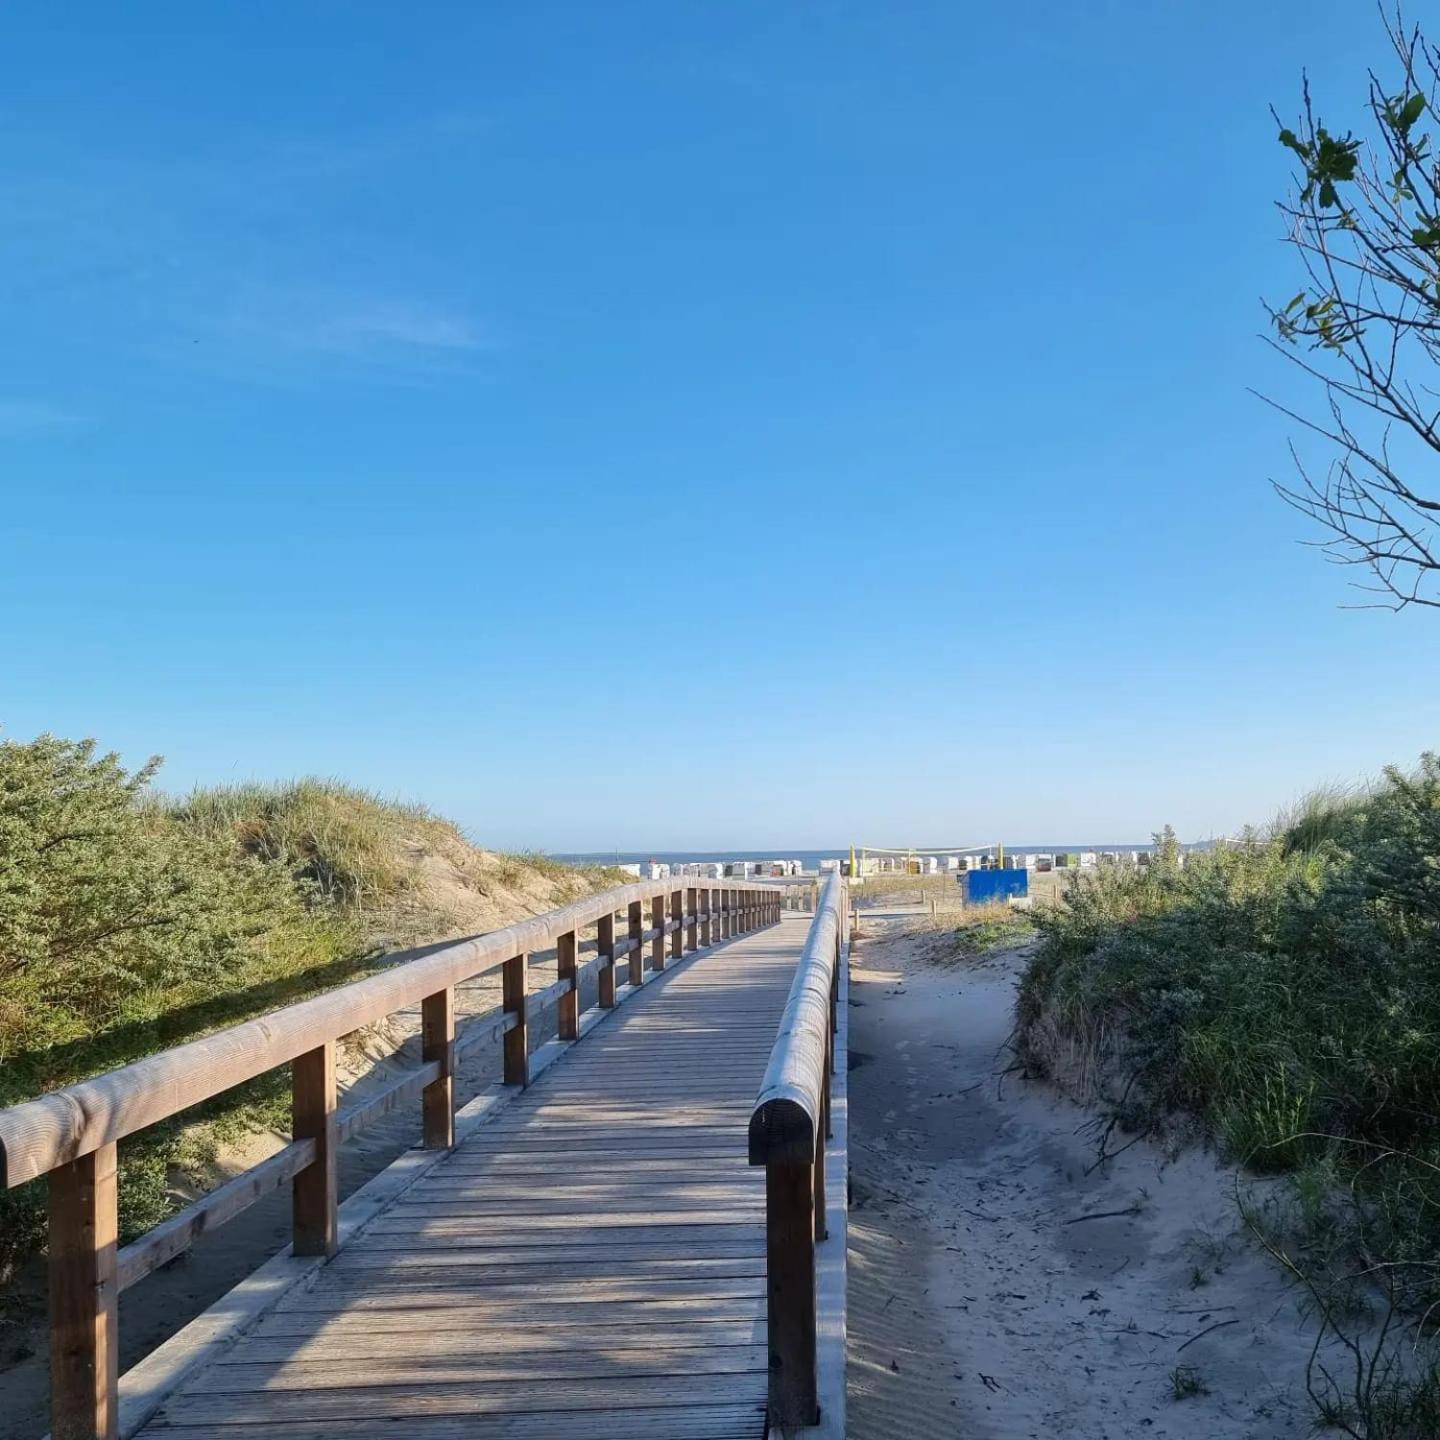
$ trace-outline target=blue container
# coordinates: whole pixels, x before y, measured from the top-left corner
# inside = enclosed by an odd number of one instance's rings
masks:
[[[1028,897],[1028,869],[992,869],[988,870],[973,870],[964,873],[964,896],[966,904],[980,904],[1003,901],[1016,897]]]

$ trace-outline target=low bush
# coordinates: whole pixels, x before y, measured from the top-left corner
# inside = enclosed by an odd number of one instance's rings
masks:
[[[1440,1422],[1440,1366],[1428,1328],[1440,1309],[1440,760],[1428,753],[1413,774],[1388,769],[1382,783],[1362,792],[1320,792],[1262,832],[1182,857],[1171,833],[1159,836],[1154,865],[1102,870],[1077,882],[1063,906],[1034,912],[1042,936],[1022,983],[1019,1008],[1021,1050],[1035,1067],[1079,1065],[1113,1100],[1117,1122],[1142,1130],[1182,1111],[1196,1117],[1240,1163],[1291,1177],[1293,1184],[1244,1209],[1249,1230],[1309,1292],[1321,1326],[1338,1344],[1338,1363],[1312,1355],[1306,1379],[1319,1423],[1359,1440],[1433,1440]]]
[[[1381,783],[1362,794],[1322,794],[1264,832],[1182,857],[1170,836],[1162,837],[1151,867],[1103,869],[1075,884],[1064,906],[1034,912],[1042,938],[1020,988],[1021,1037],[1033,1064],[1048,1065],[1058,1038],[1092,1048],[1092,1070],[1119,1080],[1130,1121],[1145,1125],[1181,1109],[1198,1116],[1241,1162],[1267,1172],[1324,1166],[1355,1194],[1351,1236],[1357,1251],[1399,1275],[1406,1304],[1428,1304],[1440,1297],[1440,779],[1440,759],[1427,754],[1413,775],[1391,768]]]

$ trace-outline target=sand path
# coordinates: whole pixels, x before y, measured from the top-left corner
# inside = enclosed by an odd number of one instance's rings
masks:
[[[851,1277],[850,1434],[857,1440],[927,1437],[1008,1440],[1063,1434],[1074,1439],[1265,1440],[1311,1433],[1304,1373],[1313,1333],[1276,1266],[1243,1236],[1234,1202],[1235,1174],[1198,1149],[1171,1158],[1147,1140],[1097,1168],[1094,1115],[1008,1069],[1017,955],[950,967],[927,962],[918,912],[862,912],[864,938],[856,950],[851,993]],[[1177,1399],[1171,1374],[1183,1365],[1200,1391]]]

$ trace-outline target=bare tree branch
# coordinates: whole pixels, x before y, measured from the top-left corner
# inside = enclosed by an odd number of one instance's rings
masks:
[[[1407,28],[1398,7],[1389,13],[1381,4],[1381,19],[1400,73],[1392,90],[1372,71],[1368,81],[1366,139],[1330,133],[1316,113],[1307,78],[1303,85],[1301,117],[1293,129],[1280,124],[1280,141],[1300,162],[1293,193],[1278,205],[1290,243],[1300,257],[1305,284],[1285,306],[1266,305],[1278,349],[1321,388],[1324,416],[1317,419],[1261,396],[1332,451],[1323,475],[1314,474],[1291,445],[1296,479],[1272,482],[1280,497],[1329,533],[1318,545],[1333,562],[1368,569],[1370,579],[1355,588],[1379,598],[1367,604],[1397,610],[1416,605],[1440,609],[1440,487],[1431,468],[1440,457],[1440,168],[1428,124],[1440,100],[1440,56],[1416,27]],[[1392,431],[1406,438],[1401,459],[1392,447]]]

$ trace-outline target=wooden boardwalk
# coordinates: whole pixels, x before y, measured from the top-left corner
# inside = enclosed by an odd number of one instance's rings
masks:
[[[778,924],[703,951],[650,981],[370,1223],[302,1288],[288,1294],[223,1356],[191,1377],[141,1432],[153,1440],[272,1437],[276,1440],[378,1440],[379,1436],[438,1440],[763,1440],[767,1393],[765,1172],[747,1164],[746,1130],[811,918],[787,913]]]

